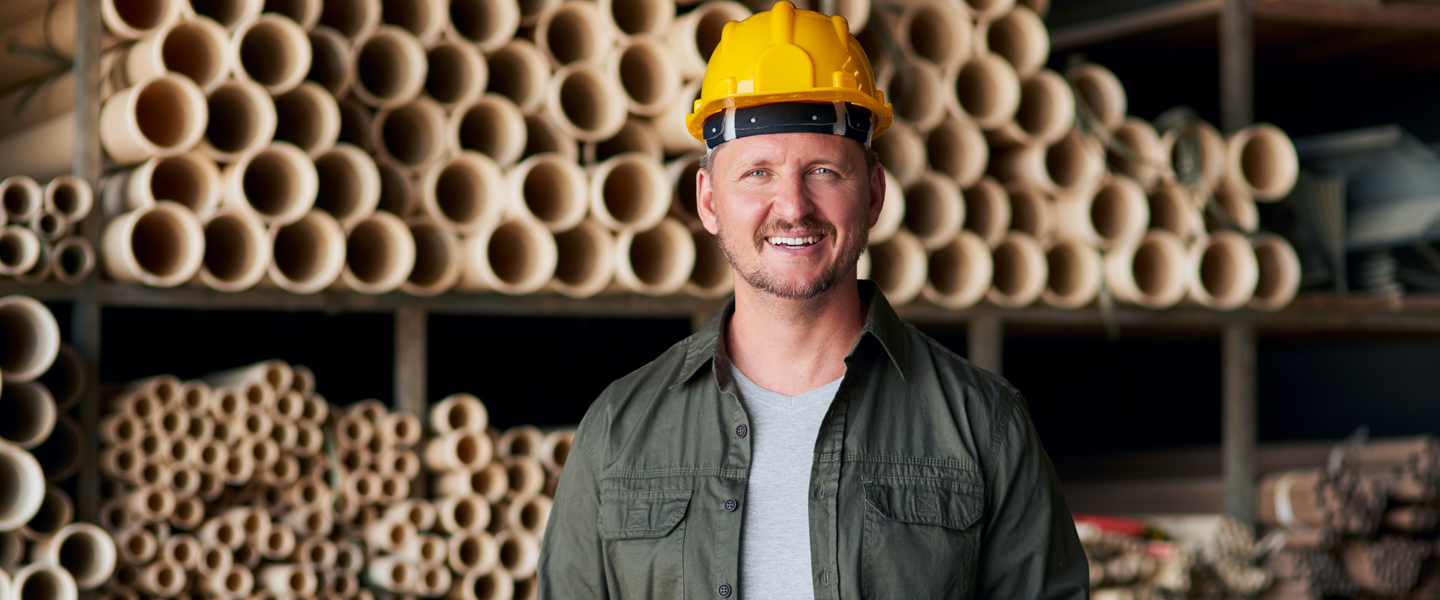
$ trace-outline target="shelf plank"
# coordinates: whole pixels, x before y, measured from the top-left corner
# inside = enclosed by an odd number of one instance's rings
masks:
[[[1051,33],[1051,50],[1058,52],[1147,32],[1202,19],[1218,17],[1224,0],[1181,0],[1148,8],[1126,12],[1095,20],[1054,29]]]
[[[1252,13],[1257,20],[1278,21],[1338,26],[1348,28],[1383,28],[1413,31],[1440,31],[1440,7],[1421,5],[1391,4],[1369,6],[1365,5],[1317,1],[1277,0],[1250,0],[1249,5]]]

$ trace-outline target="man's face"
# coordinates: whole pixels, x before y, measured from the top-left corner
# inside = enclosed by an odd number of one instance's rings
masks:
[[[838,135],[814,133],[783,133],[740,138],[724,143],[713,157],[710,174],[701,169],[698,176],[698,209],[706,229],[716,235],[735,272],[752,288],[786,299],[809,299],[826,292],[845,276],[853,277],[856,261],[865,248],[869,229],[878,217],[884,194],[884,179],[879,164],[868,170],[862,146]]]

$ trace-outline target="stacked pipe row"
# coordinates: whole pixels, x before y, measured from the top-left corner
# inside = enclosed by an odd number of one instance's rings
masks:
[[[562,430],[546,435],[529,426],[501,433],[487,427],[486,407],[471,395],[454,395],[437,404],[430,418],[435,434],[426,436],[420,419],[411,413],[389,411],[378,401],[366,400],[341,408],[315,393],[315,378],[308,369],[273,360],[188,381],[161,375],[109,390],[102,432],[101,466],[110,483],[101,521],[118,541],[120,566],[105,590],[110,600],[193,595],[244,599],[258,593],[283,599],[322,596],[345,599],[373,597],[367,586],[406,596],[470,598],[528,598],[537,593],[533,576],[553,490],[573,431]],[[432,473],[433,501],[420,494],[422,463]]]
[[[1272,575],[1259,565],[1254,535],[1250,528],[1227,516],[1215,514],[1173,515],[1140,518],[1076,515],[1076,526],[1089,563],[1091,597],[1106,600],[1138,600],[1142,599],[1253,596],[1270,583]]]
[[[39,283],[52,278],[62,283],[75,284],[87,277],[94,268],[96,260],[94,249],[86,238],[76,235],[77,226],[90,212],[93,205],[93,192],[88,183],[81,179],[66,175],[56,177],[42,186],[35,179],[21,175],[0,179],[0,277],[9,277],[21,283]]]
[[[116,546],[109,533],[94,524],[74,521],[75,507],[69,492],[86,453],[87,438],[75,418],[66,413],[78,404],[88,385],[88,369],[74,349],[60,342],[57,322],[46,306],[26,296],[0,297],[0,370],[3,374],[3,391],[0,401],[0,509],[0,598],[45,600],[76,600],[79,590],[94,589],[109,579],[116,565]]]

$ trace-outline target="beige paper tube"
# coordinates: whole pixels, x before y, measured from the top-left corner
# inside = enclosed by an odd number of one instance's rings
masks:
[[[0,469],[0,483],[5,483],[0,488],[0,530],[7,531],[14,530],[26,523],[39,511],[44,499],[45,491],[44,475],[40,465],[30,453],[11,443],[0,441],[0,464],[6,468]],[[11,395],[7,393],[2,396],[7,398]],[[7,383],[6,388],[12,387]]]
[[[555,475],[562,472],[574,440],[575,430],[567,430],[563,429],[547,433],[537,454],[542,464],[548,473]]]
[[[513,456],[537,456],[544,442],[544,433],[534,426],[530,425],[520,425],[509,429],[500,435],[496,444],[496,455],[501,458],[507,458]]]
[[[1005,149],[993,156],[989,171],[1004,183],[1018,182],[1052,194],[1077,194],[1085,192],[1100,182],[1104,175],[1104,150],[1096,140],[1072,129],[1066,136],[1051,146],[1034,145]]]
[[[206,125],[205,134],[198,147],[199,152],[216,161],[226,163],[235,162],[247,154],[261,150],[271,143],[277,130],[278,120],[275,105],[268,92],[258,85],[247,81],[232,79],[222,84],[210,93],[207,100],[208,112],[217,116]]]
[[[43,199],[45,209],[63,215],[70,224],[77,224],[89,214],[94,204],[94,193],[89,183],[82,179],[69,175],[63,175],[53,179],[44,186]]]
[[[352,41],[366,36],[380,26],[382,20],[383,8],[381,0],[329,0],[324,2],[319,20],[319,26],[331,28]]]
[[[931,169],[941,172],[953,179],[962,188],[973,186],[984,174],[989,155],[989,149],[984,134],[970,120],[948,116],[925,137],[925,153]]]
[[[134,448],[138,443],[139,439],[146,427],[146,423],[141,419],[122,413],[108,415],[101,421],[99,438],[103,443],[122,448]]]
[[[437,434],[444,435],[457,431],[461,431],[482,434],[488,425],[488,412],[483,402],[471,394],[457,393],[446,397],[432,407],[429,418],[431,427]]]
[[[380,109],[399,107],[413,101],[423,90],[428,71],[425,48],[418,38],[402,28],[386,25],[355,41],[353,48],[354,64],[357,71],[352,93],[365,104]]]
[[[404,2],[382,1],[384,23],[402,28],[427,45],[437,40],[443,32],[448,15],[447,7],[448,3],[442,0],[408,0]]]
[[[240,547],[245,542],[245,536],[239,525],[229,519],[215,517],[206,521],[199,531],[197,537],[203,544],[217,544],[232,551]],[[123,542],[117,537],[117,544],[123,547]]]
[[[1047,244],[1055,237],[1056,223],[1055,206],[1050,196],[1033,188],[1017,185],[1007,189],[1010,206],[1010,230],[1027,233],[1043,245]]]
[[[226,570],[209,577],[203,578],[205,590],[222,598],[235,599],[244,598],[250,594],[255,584],[254,576],[251,570],[242,564],[233,564]]]
[[[587,142],[583,144],[580,153],[582,162],[589,167],[622,154],[634,152],[643,154],[658,162],[664,160],[664,146],[659,133],[655,128],[652,121],[631,115],[626,119],[625,123],[619,131],[609,139],[598,142]]]
[[[32,453],[41,464],[46,476],[46,481],[55,482],[66,480],[79,470],[86,446],[90,443],[81,431],[77,421],[65,414],[61,413],[56,415],[56,421],[51,432],[46,439],[33,449]]]
[[[48,256],[49,244],[69,234],[70,223],[63,214],[46,209],[34,215],[26,225],[44,242],[46,258],[48,264]]]
[[[488,156],[497,164],[503,167],[508,166],[519,160],[526,146],[527,132],[523,115],[515,104],[503,95],[488,93],[472,101],[454,108],[448,121],[447,134],[451,152],[475,151]]]
[[[418,536],[413,543],[395,555],[410,559],[421,566],[443,566],[447,558],[448,548],[444,537],[433,534],[423,534]]]
[[[473,44],[482,52],[489,53],[498,49],[513,38],[520,23],[520,7],[515,0],[452,0],[449,4],[449,17],[444,24],[444,33],[448,38],[463,40]]]
[[[415,525],[418,531],[428,531],[433,528],[438,517],[436,508],[428,501],[416,499],[409,499],[386,508],[383,514],[383,519],[395,521],[407,521]],[[425,535],[416,539],[422,545],[431,544],[434,540],[427,540]],[[441,556],[444,551],[444,541],[440,540]],[[443,556],[438,557],[443,561]]]
[[[335,435],[337,444],[343,448],[365,447],[375,435],[375,425],[359,413],[352,412],[340,417],[335,427]]]
[[[158,560],[174,563],[189,571],[193,571],[197,569],[202,547],[197,539],[189,535],[173,535],[163,544],[159,554]]]
[[[166,519],[173,511],[177,500],[173,491],[164,483],[157,483],[137,489],[127,497],[127,505],[132,514],[142,522],[153,522]]]
[[[78,595],[77,585],[71,574],[58,565],[46,562],[35,562],[20,568],[12,578],[10,594],[16,600],[77,600]]]
[[[1039,300],[1045,291],[1048,278],[1048,267],[1045,250],[1037,239],[1025,232],[1011,231],[993,251],[994,269],[992,286],[986,297],[989,302],[1004,308],[1019,308],[1028,306]]]
[[[381,179],[381,191],[377,210],[384,210],[393,214],[409,216],[422,212],[420,208],[420,183],[413,177],[395,165],[377,161],[376,165]]]
[[[542,538],[550,515],[552,503],[551,499],[542,495],[517,500],[508,507],[506,518],[508,523],[511,528],[527,533],[538,538]]]
[[[528,533],[513,529],[508,529],[495,534],[495,541],[499,551],[499,562],[506,572],[517,578],[527,578],[534,575],[539,557],[539,540],[534,536]]]
[[[140,283],[156,287],[174,287],[187,281],[198,272],[204,257],[204,230],[192,211],[179,204],[167,201],[160,201],[149,207],[138,209],[112,219],[105,228],[103,237],[105,250],[104,258],[107,275],[118,281]]]
[[[927,252],[949,244],[961,230],[965,219],[965,204],[960,189],[953,180],[938,172],[928,171],[915,183],[905,190],[906,209],[903,224],[915,235]]]
[[[616,280],[625,289],[647,295],[658,296],[673,294],[681,290],[689,280],[694,267],[696,256],[694,241],[687,227],[677,219],[665,218],[653,228],[642,232],[623,231],[619,234],[616,245],[617,267]]]
[[[869,244],[873,245],[883,243],[891,238],[898,231],[904,220],[906,204],[903,189],[898,180],[887,169],[883,171],[886,183],[886,189],[881,211],[876,222],[869,231]]]
[[[1040,71],[1021,83],[1020,92],[1020,101],[1013,119],[992,132],[988,139],[1003,145],[1052,144],[1065,136],[1073,124],[1075,117],[1074,94],[1067,81],[1057,73],[1047,69]]]
[[[274,142],[264,149],[243,156],[233,164],[226,166],[224,170],[223,204],[251,212],[268,226],[285,226],[301,220],[313,207],[317,196],[319,180],[314,161],[300,148],[285,142]]]
[[[880,161],[893,175],[902,188],[912,185],[921,178],[926,168],[927,145],[925,137],[918,131],[907,123],[895,121],[884,135],[872,141],[872,148],[880,157]],[[937,135],[949,135],[942,131]]]
[[[616,267],[615,236],[613,232],[594,218],[587,218],[574,228],[567,231],[555,234],[557,261],[554,277],[550,283],[550,289],[567,296],[575,298],[591,297],[605,290],[613,280]]]
[[[0,53],[0,88],[8,88],[32,79],[46,75],[53,67],[53,63],[35,58],[25,53],[24,49],[50,49],[60,56],[68,58],[74,55],[77,12],[77,1],[64,0],[44,5],[44,10],[35,10],[24,16],[7,6],[7,17],[22,17],[0,28],[0,38],[7,41]],[[100,10],[104,33],[98,43],[107,50],[126,40],[137,40],[152,34],[177,19],[184,3],[174,0],[139,0],[128,2],[105,0],[95,6]]]
[[[448,39],[441,39],[431,44],[427,51],[428,73],[424,89],[426,94],[448,110],[473,102],[485,93],[488,81],[488,63],[478,49],[472,44]]]
[[[1292,301],[1299,287],[1301,274],[1299,260],[1293,247],[1285,238],[1274,234],[1263,233],[1250,239],[1257,258],[1258,278],[1254,296],[1247,304],[1251,309],[1263,311],[1273,311],[1282,309]]]
[[[102,212],[108,217],[114,217],[126,212],[153,205],[157,200],[170,200],[188,208],[203,220],[213,214],[220,205],[222,192],[222,174],[214,161],[199,153],[192,151],[178,156],[153,158],[128,171],[111,176],[102,189]]]
[[[271,12],[282,15],[294,21],[307,31],[313,30],[319,23],[323,12],[323,0],[267,0],[265,10]]]
[[[696,79],[702,77],[711,55],[720,42],[722,30],[728,22],[743,20],[751,15],[751,11],[742,4],[728,0],[713,0],[699,6],[690,12],[676,18],[666,33],[667,40],[676,51],[682,75],[685,79]]]
[[[445,134],[448,119],[443,108],[427,97],[422,96],[403,106],[385,109],[376,114],[371,130],[372,144],[377,156],[377,161],[391,164],[411,175],[419,175],[443,158],[448,149]]]
[[[465,430],[456,430],[442,436],[433,438],[426,443],[424,457],[427,469],[434,471],[465,471],[472,472],[480,469],[490,462],[493,452],[492,445],[487,437],[482,434]]]
[[[451,227],[442,224],[427,216],[415,215],[406,220],[415,243],[416,251],[414,267],[406,281],[400,285],[401,290],[412,295],[426,297],[437,295],[448,291],[458,283],[463,269],[463,252],[459,238]]]
[[[990,288],[993,268],[989,246],[980,237],[969,231],[960,231],[958,235],[947,244],[932,251],[928,259],[927,277],[922,292],[925,298],[936,305],[955,310],[968,308],[984,298]]]
[[[232,33],[241,26],[259,17],[264,7],[264,0],[191,0],[189,7],[198,15],[213,19]]]
[[[278,599],[292,600],[313,597],[318,587],[318,579],[315,572],[292,564],[272,564],[261,567],[256,577],[259,587],[272,593]]]
[[[1076,97],[1105,130],[1113,132],[1125,122],[1127,111],[1127,97],[1121,82],[1108,68],[1092,63],[1076,64],[1065,71],[1065,75],[1075,89]]]
[[[541,464],[536,456],[526,455],[511,455],[502,461],[507,471],[508,488],[505,495],[506,499],[513,501],[530,497],[542,493],[546,479],[545,473]],[[536,446],[535,451],[540,450]]]
[[[1158,185],[1148,196],[1149,212],[1150,218],[1149,229],[1164,229],[1176,234],[1181,240],[1187,244],[1204,235],[1205,229],[1201,214],[1202,209],[1198,207],[1189,189],[1179,182],[1169,182]]]
[[[195,570],[201,575],[208,579],[221,577],[230,570],[233,565],[233,554],[228,547],[213,543],[202,543],[196,562]]]
[[[205,478],[212,476],[205,474],[200,474],[195,477],[200,487],[194,496],[177,501],[176,507],[168,521],[172,527],[189,530],[199,526],[203,521],[205,515],[204,500],[199,493],[204,491]]]
[[[146,78],[172,72],[192,79],[206,95],[227,79],[230,74],[229,34],[220,24],[202,15],[181,21],[175,21],[123,51],[123,62],[117,63],[118,71],[115,75],[121,87],[128,87]]]
[[[113,535],[122,562],[131,565],[141,565],[151,561],[157,552],[159,546],[153,533],[144,527],[137,525],[132,525]]]
[[[596,3],[580,0],[568,0],[546,10],[539,15],[534,31],[535,44],[545,55],[552,69],[579,62],[597,62],[603,59],[615,41],[611,31],[605,24]]]
[[[40,508],[32,518],[18,530],[22,537],[34,542],[50,538],[73,521],[75,513],[74,505],[68,494],[57,486],[50,484],[45,486],[45,494]]]
[[[258,540],[259,545],[262,556],[272,560],[283,560],[291,557],[295,550],[296,542],[294,531],[285,524],[271,524],[268,532]]]
[[[640,35],[627,40],[610,52],[606,60],[606,69],[610,76],[618,82],[628,101],[628,109],[631,114],[656,117],[674,105],[674,98],[680,91],[683,84],[676,59],[671,54],[672,50],[659,38],[646,35]],[[649,0],[656,3],[664,0]]]
[[[436,503],[439,529],[456,536],[482,534],[491,521],[491,505],[482,497],[475,495],[463,495],[461,496],[447,496]]]
[[[0,180],[0,203],[3,203],[3,215],[0,215],[0,227],[7,223],[22,224],[27,221],[44,208],[44,190],[33,178],[22,175],[16,175]]]
[[[416,594],[423,597],[439,597],[448,592],[452,585],[452,578],[451,571],[442,565],[422,565],[418,571],[416,584],[414,589]]]
[[[185,588],[188,582],[185,570],[180,566],[172,563],[161,561],[156,561],[140,568],[140,577],[137,583],[138,587],[157,596],[168,598],[178,596]]]
[[[360,147],[368,152],[373,152],[373,146],[370,133],[373,121],[374,114],[370,108],[351,94],[347,93],[345,97],[337,101],[341,114],[341,127],[339,141]]]
[[[886,94],[886,99],[892,101],[896,119],[908,123],[920,133],[925,133],[937,128],[947,115],[946,84],[943,72],[933,64],[922,60],[916,60],[889,70],[881,88]]]
[[[997,19],[980,24],[977,28],[975,38],[978,53],[987,52],[999,55],[1012,65],[1021,79],[1027,79],[1039,72],[1050,55],[1049,35],[1041,18],[1032,10],[1023,6],[1016,6]]]
[[[87,523],[74,523],[66,526],[48,538],[35,542],[31,550],[31,558],[36,562],[51,564],[63,569],[71,574],[78,589],[86,590],[95,588],[109,580],[117,561],[117,551],[111,536],[97,526]]]
[[[703,80],[697,79],[685,85],[681,89],[672,99],[671,106],[651,119],[660,138],[666,154],[673,155],[696,151],[705,152],[705,145],[689,133],[686,123],[686,115],[693,110],[693,102],[699,97]],[[878,139],[885,139],[885,135]]]
[[[1105,255],[1106,285],[1118,301],[1136,304],[1148,308],[1157,309],[1170,308],[1184,298],[1188,287],[1187,251],[1180,239],[1172,233],[1162,230],[1152,230],[1138,241],[1112,250]]]
[[[1143,235],[1150,223],[1149,204],[1142,188],[1132,179],[1123,175],[1113,175],[1092,194],[1057,196],[1055,200],[1057,236],[1074,238],[1101,249],[1108,249],[1137,239]]]
[[[886,242],[870,246],[869,251],[871,266],[869,276],[880,288],[890,302],[897,306],[908,303],[921,293],[926,281],[926,253],[921,242],[908,230],[901,228]]]
[[[33,230],[21,225],[11,225],[0,230],[0,275],[20,276],[28,272],[40,261],[43,249],[43,244],[40,238]]]
[[[687,295],[707,299],[717,299],[729,296],[734,291],[734,277],[728,260],[720,247],[718,238],[709,232],[699,223],[690,223],[689,228],[694,242],[696,255],[695,264],[688,281],[682,290]]]
[[[582,169],[571,159],[557,153],[547,153],[533,156],[523,161],[510,170],[507,175],[512,201],[511,210],[539,222],[551,231],[565,231],[575,226],[584,218],[589,208],[587,179]]]
[[[1178,180],[1182,177],[1181,170],[1182,152],[1185,146],[1179,142],[1182,137],[1193,137],[1195,168],[1198,172],[1198,182],[1208,189],[1213,190],[1220,188],[1226,180],[1228,161],[1228,149],[1223,136],[1211,125],[1203,121],[1189,123],[1179,128],[1166,131],[1161,138],[1163,153],[1171,164],[1170,175]]]
[[[267,13],[237,28],[230,43],[230,60],[232,72],[237,79],[253,82],[263,87],[272,94],[283,94],[301,83],[310,69],[312,58],[310,43],[305,30],[293,20],[278,14]]]
[[[461,581],[454,583],[454,586],[446,596],[446,600],[512,600],[515,586],[514,580],[504,568],[494,568],[487,571],[473,570],[466,574]]]
[[[972,24],[963,10],[955,4],[930,0],[919,0],[906,6],[897,24],[897,37],[906,53],[926,59],[943,69],[954,67],[968,60],[972,54],[972,38],[974,31]]]
[[[292,527],[301,535],[314,536],[328,535],[333,530],[336,513],[332,508],[316,505],[312,505],[291,510],[286,515],[284,522]]]
[[[1169,172],[1169,159],[1154,128],[1149,123],[1135,117],[1129,117],[1113,132],[1115,145],[1119,145],[1124,151],[1112,147],[1107,150],[1107,163],[1112,172],[1126,175],[1136,180],[1146,191],[1153,191],[1161,179],[1173,177]]]
[[[311,210],[298,221],[287,225],[271,227],[269,234],[273,260],[267,268],[268,280],[281,288],[294,293],[305,294],[315,293],[327,287],[338,278],[345,265],[345,235],[339,223],[322,210]]]
[[[1282,199],[1293,189],[1299,173],[1299,163],[1294,146],[1289,137],[1277,127],[1267,124],[1255,124],[1247,127],[1232,135],[1227,142],[1228,150],[1228,163],[1227,174],[1232,183],[1244,189],[1259,201],[1273,202]]]
[[[328,572],[334,568],[337,554],[337,549],[335,543],[323,537],[308,537],[300,542],[296,549],[295,555],[302,567],[317,571]]]
[[[425,174],[422,186],[422,206],[425,214],[433,220],[461,233],[474,234],[493,225],[501,219],[506,209],[507,177],[497,164],[486,155],[466,150],[437,163]]]
[[[458,574],[465,576],[475,573],[487,573],[498,563],[498,550],[491,534],[482,532],[453,535],[448,540],[447,564]]]
[[[306,81],[287,92],[274,96],[274,102],[277,116],[276,141],[288,142],[296,146],[313,158],[331,149],[339,139],[341,120],[339,107],[331,93],[318,83]]]
[[[672,26],[675,16],[675,0],[601,0],[598,4],[598,9],[607,30],[622,46],[633,37],[649,35],[663,35]]]
[[[314,161],[318,180],[315,208],[325,210],[347,229],[372,215],[380,202],[381,190],[381,175],[373,159],[360,148],[346,143],[340,143],[316,156]]]
[[[642,153],[630,153],[617,156],[597,165],[590,176],[589,207],[594,218],[607,227],[618,232],[632,231],[637,232],[650,230],[665,217],[669,207],[670,192],[667,174],[658,161]]]
[[[417,445],[421,438],[421,424],[418,417],[408,412],[393,412],[380,419],[377,423],[377,434],[383,433],[383,438],[389,446],[410,447]]]
[[[1224,180],[1219,188],[1213,190],[1213,204],[1203,206],[1205,226],[1207,230],[1237,229],[1243,232],[1255,232],[1259,226],[1259,217],[1258,208],[1254,199],[1245,189],[1229,180]],[[1196,199],[1203,202],[1203,198]]]
[[[998,130],[1016,116],[1021,100],[1021,89],[1020,80],[1012,66],[1002,58],[992,54],[973,56],[969,61],[956,65],[945,73],[945,89],[955,95],[956,103],[950,106],[951,112],[958,116],[970,117],[982,130]]]
[[[487,55],[489,70],[488,91],[507,97],[526,115],[535,115],[544,109],[551,78],[548,60],[535,44],[522,38],[516,38]]]
[[[598,142],[609,138],[616,134],[625,123],[627,110],[624,92],[618,81],[597,67],[582,63],[575,63],[562,68],[555,73],[549,84],[545,112],[546,116],[563,132],[579,141]]]
[[[337,98],[345,97],[353,87],[357,72],[354,62],[354,55],[350,40],[341,32],[326,26],[318,26],[308,33],[312,56],[311,68],[307,75],[307,79],[318,84]]]
[[[976,233],[991,249],[999,243],[1011,226],[1011,202],[1010,195],[1000,183],[989,177],[983,177],[973,186],[963,191],[966,207],[966,215],[965,228]]]
[[[1046,305],[1063,309],[1076,309],[1087,305],[1097,297],[1103,278],[1103,265],[1100,253],[1088,243],[1072,238],[1060,238],[1046,253],[1048,272],[1048,282],[1042,298]]]
[[[1189,299],[1211,309],[1228,311],[1244,306],[1253,298],[1259,279],[1259,267],[1256,253],[1248,239],[1241,234],[1229,231],[1217,231],[1193,244],[1190,249],[1187,263],[1192,269],[1188,275]]]
[[[670,214],[688,223],[699,223],[697,199],[697,176],[699,169],[699,162],[704,153],[697,151],[687,153],[664,164],[673,190]]]

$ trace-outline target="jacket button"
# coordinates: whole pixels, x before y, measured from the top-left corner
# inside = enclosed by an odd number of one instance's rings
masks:
[[[724,598],[728,598],[732,592],[732,587],[728,584],[721,584],[718,589],[718,593],[720,597]]]
[[[736,435],[741,438],[747,437],[748,430],[747,426],[743,424],[737,426],[736,431]]]
[[[731,512],[735,511],[738,507],[738,502],[734,499],[727,499],[724,503],[724,508],[727,512]]]

